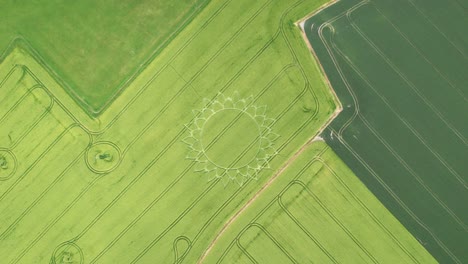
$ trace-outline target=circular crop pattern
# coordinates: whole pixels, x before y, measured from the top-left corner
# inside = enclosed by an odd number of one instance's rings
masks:
[[[75,244],[71,242],[66,242],[57,247],[53,254],[51,263],[56,264],[82,264],[84,263],[84,259],[83,254],[80,248]]]
[[[205,153],[207,159],[221,168],[230,169],[228,168],[236,169],[244,167],[254,160],[260,148],[260,129],[253,117],[239,109],[223,109],[213,114],[205,123],[201,130],[201,135],[200,139],[202,151]],[[244,151],[244,155],[239,155]]]
[[[120,161],[120,151],[118,147],[114,144],[110,142],[99,142],[94,144],[87,150],[86,155],[86,163],[90,169],[94,172],[102,174],[110,172],[117,167]]]
[[[209,175],[209,180],[221,178],[226,185],[229,181],[236,181],[241,185],[249,178],[257,179],[259,171],[269,166],[269,159],[276,154],[273,144],[278,136],[271,131],[271,126],[275,121],[265,117],[266,108],[252,105],[252,97],[238,99],[237,93],[232,97],[226,97],[220,94],[213,101],[205,100],[206,107],[195,112],[196,116],[191,124],[187,125],[191,135],[183,140],[191,148],[187,158],[196,161],[196,171],[203,172]]]
[[[12,152],[8,150],[4,149],[0,149],[0,181],[3,180],[7,180],[12,177],[16,170],[16,163],[17,165],[16,159]]]

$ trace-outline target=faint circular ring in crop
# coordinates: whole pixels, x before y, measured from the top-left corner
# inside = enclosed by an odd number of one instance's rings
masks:
[[[16,171],[17,167],[17,160],[14,154],[10,150],[2,148],[0,148],[0,181],[4,181],[9,179],[13,176]]]
[[[121,157],[121,152],[117,145],[111,142],[104,141],[98,142],[90,146],[86,152],[85,159],[87,165],[89,169],[96,173],[101,174],[108,173],[112,171],[119,165]]]
[[[54,250],[51,261],[52,264],[83,264],[84,262],[84,258],[83,253],[80,247],[78,247],[75,243],[71,242],[65,242],[60,245]]]

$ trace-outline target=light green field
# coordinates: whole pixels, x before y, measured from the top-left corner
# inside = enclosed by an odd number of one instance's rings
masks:
[[[437,263],[432,257],[370,192],[324,142],[314,142],[287,168],[276,182],[248,209],[236,221],[217,242],[206,259],[208,263]]]
[[[335,101],[297,28],[293,23],[321,5],[323,1],[226,0],[210,2],[203,10],[98,117],[91,117],[29,52],[19,47],[12,50],[0,64],[0,234],[0,255],[3,263],[196,263],[225,224],[304,144],[314,137],[337,108]],[[392,218],[386,211],[379,218]],[[404,231],[402,241],[409,241]]]

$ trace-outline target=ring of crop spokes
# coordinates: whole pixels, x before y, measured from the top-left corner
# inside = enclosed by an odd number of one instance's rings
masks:
[[[189,152],[186,157],[195,162],[195,171],[207,174],[209,180],[221,179],[225,186],[232,180],[242,185],[249,179],[256,179],[261,170],[269,167],[269,160],[277,153],[274,147],[274,142],[279,136],[271,131],[274,120],[265,116],[266,107],[253,105],[253,97],[239,99],[239,95],[236,93],[230,98],[219,93],[214,100],[204,99],[205,108],[193,111],[195,116],[192,122],[187,125],[190,135],[183,140],[189,146]]]

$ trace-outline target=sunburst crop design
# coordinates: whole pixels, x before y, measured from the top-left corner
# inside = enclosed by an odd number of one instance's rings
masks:
[[[214,100],[204,99],[205,108],[193,111],[195,116],[193,122],[187,125],[190,135],[183,140],[188,146],[190,150],[186,157],[196,162],[195,171],[207,174],[209,180],[221,179],[225,186],[231,181],[235,181],[242,186],[248,179],[257,179],[258,173],[263,169],[270,167],[269,161],[277,152],[274,147],[274,142],[279,136],[272,132],[271,127],[275,120],[265,116],[266,107],[252,105],[253,96],[239,100],[239,96],[236,92],[231,98],[219,93]]]

